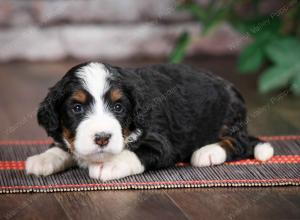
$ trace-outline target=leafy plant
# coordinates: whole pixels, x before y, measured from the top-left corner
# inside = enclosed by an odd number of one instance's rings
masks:
[[[187,47],[190,41],[190,37],[187,32],[183,32],[185,33],[182,33],[177,42],[176,46],[173,51],[170,55],[170,60],[174,63],[178,63],[182,61],[185,55]]]
[[[243,35],[251,36],[253,41],[241,51],[237,65],[238,69],[241,74],[250,74],[259,71],[267,64],[267,68],[264,68],[259,79],[258,88],[261,93],[265,93],[284,88],[289,88],[296,95],[300,95],[300,39],[300,4],[296,0],[287,2],[283,2],[282,8],[270,14],[264,15],[259,13],[259,6],[262,1],[252,0],[252,12],[246,16],[242,14],[240,9],[246,1],[236,1],[232,0],[224,1],[217,1],[211,0],[208,4],[202,5],[189,1],[182,5],[178,6],[178,10],[183,10],[187,11],[191,14],[202,24],[203,28],[202,35],[210,34],[219,25],[224,22],[228,23]],[[170,61],[174,63],[181,62],[185,56],[190,40],[189,34],[185,32],[179,38],[175,47],[170,56]]]

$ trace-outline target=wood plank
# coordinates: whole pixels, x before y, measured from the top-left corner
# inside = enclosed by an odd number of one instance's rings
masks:
[[[250,133],[254,135],[262,135],[266,136],[271,135],[280,135],[297,134],[299,133],[299,129],[290,122],[280,114],[275,110],[277,109],[271,109],[267,111],[266,111],[255,117],[251,118],[251,119],[248,125]]]
[[[157,191],[108,191],[90,192],[68,193],[63,193],[55,194],[56,197],[65,211],[73,219],[94,219],[98,218],[105,219],[138,219],[136,220],[145,219],[187,219],[184,213],[181,212],[172,201],[168,198],[163,190]]]
[[[283,191],[279,188],[240,188],[232,189],[234,188],[210,189],[195,189],[180,191],[169,191],[168,194],[188,216],[190,219],[247,219],[251,220],[256,219],[299,219],[300,215],[299,190],[297,187],[291,187],[289,191]],[[289,189],[287,187],[282,189]]]
[[[53,194],[41,193],[36,193],[34,194],[15,194],[1,195],[0,212],[1,213],[0,217],[3,219],[34,219],[69,219],[60,205],[55,198]]]

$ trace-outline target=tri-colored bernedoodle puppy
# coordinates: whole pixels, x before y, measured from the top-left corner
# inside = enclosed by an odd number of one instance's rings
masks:
[[[183,65],[164,64],[147,66],[142,68],[121,68],[94,62],[79,65],[72,68],[55,86],[51,88],[47,96],[40,106],[38,113],[38,122],[55,141],[46,152],[28,158],[26,162],[26,170],[28,174],[32,174],[45,176],[65,170],[77,164],[81,167],[88,168],[90,177],[105,181],[142,173],[147,170],[164,168],[173,166],[178,162],[190,162],[192,166],[201,167],[221,164],[230,161],[253,157],[261,161],[269,160],[274,152],[272,146],[248,134],[246,124],[246,110],[243,98],[233,85],[218,76]]]

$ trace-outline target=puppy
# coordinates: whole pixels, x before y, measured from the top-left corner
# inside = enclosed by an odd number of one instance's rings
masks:
[[[26,170],[28,174],[32,174],[45,176],[66,170],[76,164],[89,170],[89,176],[104,181],[121,178],[131,175],[142,173],[146,170],[160,169],[173,166],[178,162],[190,162],[192,166],[200,167],[217,165],[230,161],[253,157],[261,161],[269,160],[273,154],[273,147],[248,134],[246,124],[246,110],[244,101],[242,97],[232,84],[217,76],[182,65],[165,64],[149,66],[135,69],[114,67],[110,65],[98,63],[85,63],[76,66],[69,70],[63,78],[52,87],[38,110],[38,122],[55,141],[46,152],[28,158],[26,162]]]

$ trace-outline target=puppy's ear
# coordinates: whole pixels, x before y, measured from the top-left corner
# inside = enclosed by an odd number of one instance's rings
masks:
[[[38,110],[37,117],[39,125],[40,125],[46,130],[47,134],[55,139],[57,138],[60,133],[60,122],[58,108],[64,93],[59,81],[54,87],[53,87],[49,89],[49,92],[46,97],[41,103]]]
[[[132,118],[131,119],[135,126],[136,127],[143,128],[146,124],[149,113],[152,110],[148,107],[150,107],[147,101],[151,99],[147,97],[150,95],[146,92],[144,88],[148,88],[143,84],[144,82],[138,79],[134,79],[128,81],[125,86],[126,90],[127,90],[127,94],[129,94],[129,98],[133,106]]]

